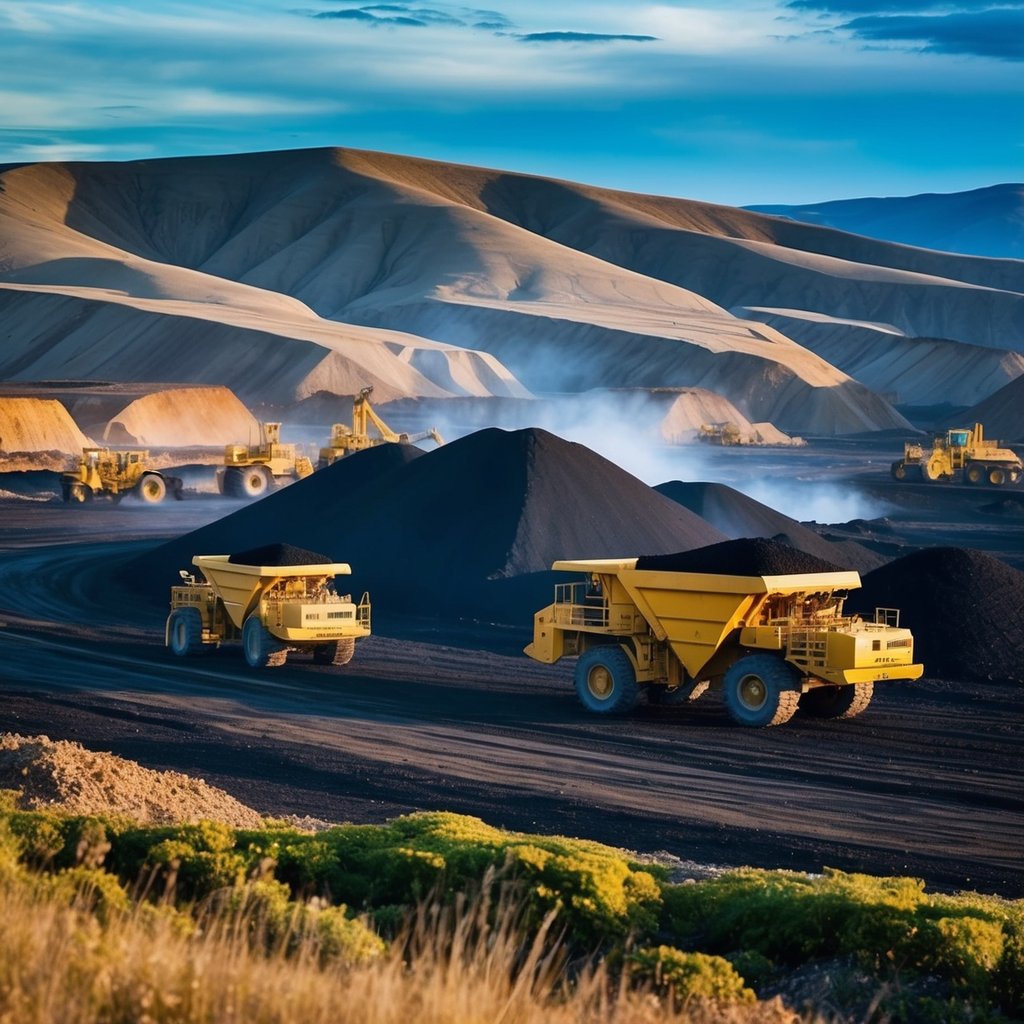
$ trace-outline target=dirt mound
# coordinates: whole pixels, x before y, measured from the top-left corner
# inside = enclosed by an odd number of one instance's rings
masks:
[[[278,541],[285,523],[291,543],[330,551],[353,566],[355,586],[370,590],[377,609],[417,614],[485,615],[521,625],[550,597],[551,563],[560,558],[616,557],[643,551],[679,551],[721,540],[720,531],[589,449],[534,428],[511,432],[491,428],[472,434],[429,453],[406,454],[407,446],[386,446],[353,455],[257,503],[142,557],[141,573],[161,584],[196,553],[239,549]]]
[[[92,443],[77,426],[65,407],[58,400],[29,397],[0,397],[0,452],[45,452],[54,450],[66,453],[80,454],[82,448]]]
[[[636,568],[647,570],[722,574],[744,576],[768,576],[842,571],[841,567],[777,541],[760,538],[743,538],[727,541],[694,550],[663,555],[646,555],[638,559]]]
[[[220,445],[242,442],[259,436],[259,423],[232,391],[225,386],[165,389],[137,398],[110,419],[103,433],[103,441],[113,444],[155,445],[180,447],[198,445]]]
[[[828,562],[865,573],[877,567],[885,561],[873,552],[853,542],[834,543],[795,520],[727,485],[709,482],[687,482],[676,480],[657,485],[656,490],[699,515],[732,539],[759,537],[773,539]]]
[[[72,813],[126,816],[144,823],[165,824],[215,820],[239,828],[259,827],[263,819],[259,813],[241,803],[222,790],[178,772],[151,770],[112,754],[89,751],[77,743],[51,740],[45,736],[25,737],[15,734],[3,734],[0,738],[0,788],[20,791],[18,806],[24,809],[44,809],[56,807]]]
[[[1024,573],[989,555],[972,549],[942,547],[924,549],[894,561],[864,576],[863,589],[850,596],[849,608],[868,614],[876,607],[893,607],[901,610],[901,624],[911,629],[915,638],[915,660],[923,662],[928,676],[959,680],[992,680],[1024,683]]]
[[[232,563],[253,566],[323,565],[333,562],[332,558],[286,543],[274,543],[230,555],[228,561]]]

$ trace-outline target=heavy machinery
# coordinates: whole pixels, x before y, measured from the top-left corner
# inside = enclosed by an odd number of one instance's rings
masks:
[[[123,450],[119,451],[96,447],[83,448],[78,465],[74,470],[63,473],[61,481],[63,500],[71,504],[81,504],[100,496],[108,497],[117,502],[127,495],[137,496],[147,504],[161,503],[169,493],[176,499],[182,499],[182,482],[179,478],[167,475],[148,467],[149,452],[144,450]]]
[[[444,444],[443,438],[435,428],[412,434],[392,430],[375,411],[368,400],[373,389],[372,385],[361,389],[353,401],[353,420],[351,426],[341,423],[333,423],[329,445],[320,449],[317,468],[322,469],[351,453],[387,443],[413,443],[430,438],[439,446]],[[370,433],[371,423],[375,430],[375,434]]]
[[[353,658],[356,640],[370,635],[370,600],[365,592],[358,603],[335,590],[334,577],[352,573],[347,563],[280,565],[254,565],[234,561],[227,555],[196,555],[192,560],[205,579],[181,570],[182,583],[171,588],[171,610],[165,626],[165,645],[179,657],[218,647],[221,643],[240,640],[245,661],[254,668],[283,666],[290,651],[310,652],[315,663],[345,665]]]
[[[917,441],[905,442],[903,458],[892,463],[891,474],[897,481],[924,480],[932,482],[963,482],[974,485],[988,484],[993,486],[1016,485],[1024,475],[1024,463],[1011,449],[999,447],[999,442],[985,439],[983,425],[977,422],[972,428],[955,428],[933,437],[930,450]]]
[[[280,482],[302,479],[313,473],[313,465],[308,457],[297,452],[296,444],[280,442],[281,423],[276,422],[260,423],[260,439],[256,445],[229,444],[225,446],[223,473],[218,475],[221,492],[229,496],[256,498],[262,496]]]
[[[799,708],[812,716],[835,719],[855,717],[869,705],[876,680],[914,680],[923,674],[923,665],[913,663],[913,635],[899,626],[897,609],[877,609],[873,621],[842,615],[847,590],[861,586],[859,574],[851,571],[769,576],[743,576],[637,569],[638,558],[556,561],[553,570],[585,573],[584,581],[555,586],[555,602],[535,614],[533,640],[524,653],[548,665],[565,656],[577,656],[574,687],[583,706],[598,714],[623,713],[634,705],[644,689],[651,704],[678,704],[695,699],[709,689],[721,691],[729,714],[740,726],[772,727],[788,721]]]

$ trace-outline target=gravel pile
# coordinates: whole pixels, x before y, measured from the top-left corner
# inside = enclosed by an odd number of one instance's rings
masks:
[[[843,571],[842,567],[777,541],[761,538],[740,538],[688,551],[664,555],[645,555],[638,559],[636,568],[646,570],[704,573],[743,576],[766,576]]]
[[[862,590],[852,592],[847,608],[870,615],[876,607],[893,607],[901,610],[900,624],[911,629],[915,639],[915,660],[924,663],[927,676],[956,680],[987,680],[1024,683],[1024,573],[989,555],[970,549],[943,547],[925,549],[892,562],[864,576]]]
[[[220,821],[237,828],[258,828],[264,817],[222,790],[178,772],[151,770],[112,754],[89,751],[76,742],[52,741],[46,736],[23,737],[14,733],[0,735],[0,788],[18,791],[17,806],[27,810],[57,808],[70,813],[121,816],[152,824],[190,823],[206,820]]]
[[[408,446],[389,445],[352,455],[312,476],[141,558],[135,576],[165,583],[196,554],[254,548],[286,538],[290,544],[330,551],[353,566],[353,589],[368,589],[377,611],[424,615],[444,613],[522,625],[531,621],[534,610],[551,601],[552,561],[565,558],[627,557],[639,551],[680,551],[721,540],[724,535],[700,518],[589,449],[535,428],[509,432],[491,427],[427,453],[402,454]]]
[[[229,563],[253,566],[281,566],[329,564],[334,560],[328,556],[320,554],[286,543],[273,543],[230,555],[228,559]]]

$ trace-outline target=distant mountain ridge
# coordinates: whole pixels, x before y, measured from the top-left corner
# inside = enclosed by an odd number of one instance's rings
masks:
[[[743,208],[751,211],[786,217],[793,220],[837,229],[891,242],[954,253],[999,258],[1024,259],[1024,183],[1005,183],[957,193],[932,193],[901,197],[847,199],[802,205],[756,205]]]

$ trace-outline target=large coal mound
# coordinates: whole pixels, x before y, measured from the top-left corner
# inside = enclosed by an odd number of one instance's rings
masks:
[[[847,606],[852,610],[870,614],[875,607],[895,607],[901,610],[901,624],[911,629],[915,639],[915,660],[923,662],[927,676],[956,680],[1024,682],[1024,573],[985,553],[969,549],[942,547],[921,550],[892,562],[864,576],[863,589],[852,594]]]
[[[635,568],[644,570],[703,573],[742,576],[770,576],[844,571],[839,566],[775,540],[760,538],[741,538],[707,546],[694,550],[663,555],[647,555],[639,557]]]
[[[760,537],[772,539],[825,560],[864,573],[879,567],[886,560],[862,545],[851,541],[832,542],[803,524],[727,485],[713,482],[693,482],[674,480],[657,485],[656,490],[694,512],[733,539]]]
[[[193,554],[243,550],[279,541],[283,535],[293,544],[330,552],[353,567],[353,588],[369,590],[376,614],[451,615],[528,626],[536,609],[550,602],[553,584],[562,578],[549,570],[554,560],[633,556],[639,551],[683,551],[723,540],[721,532],[590,449],[535,428],[511,432],[489,427],[430,452],[401,458],[384,450],[408,447],[387,445],[353,455],[225,518],[143,556],[146,579],[170,578],[179,565],[189,565]]]

